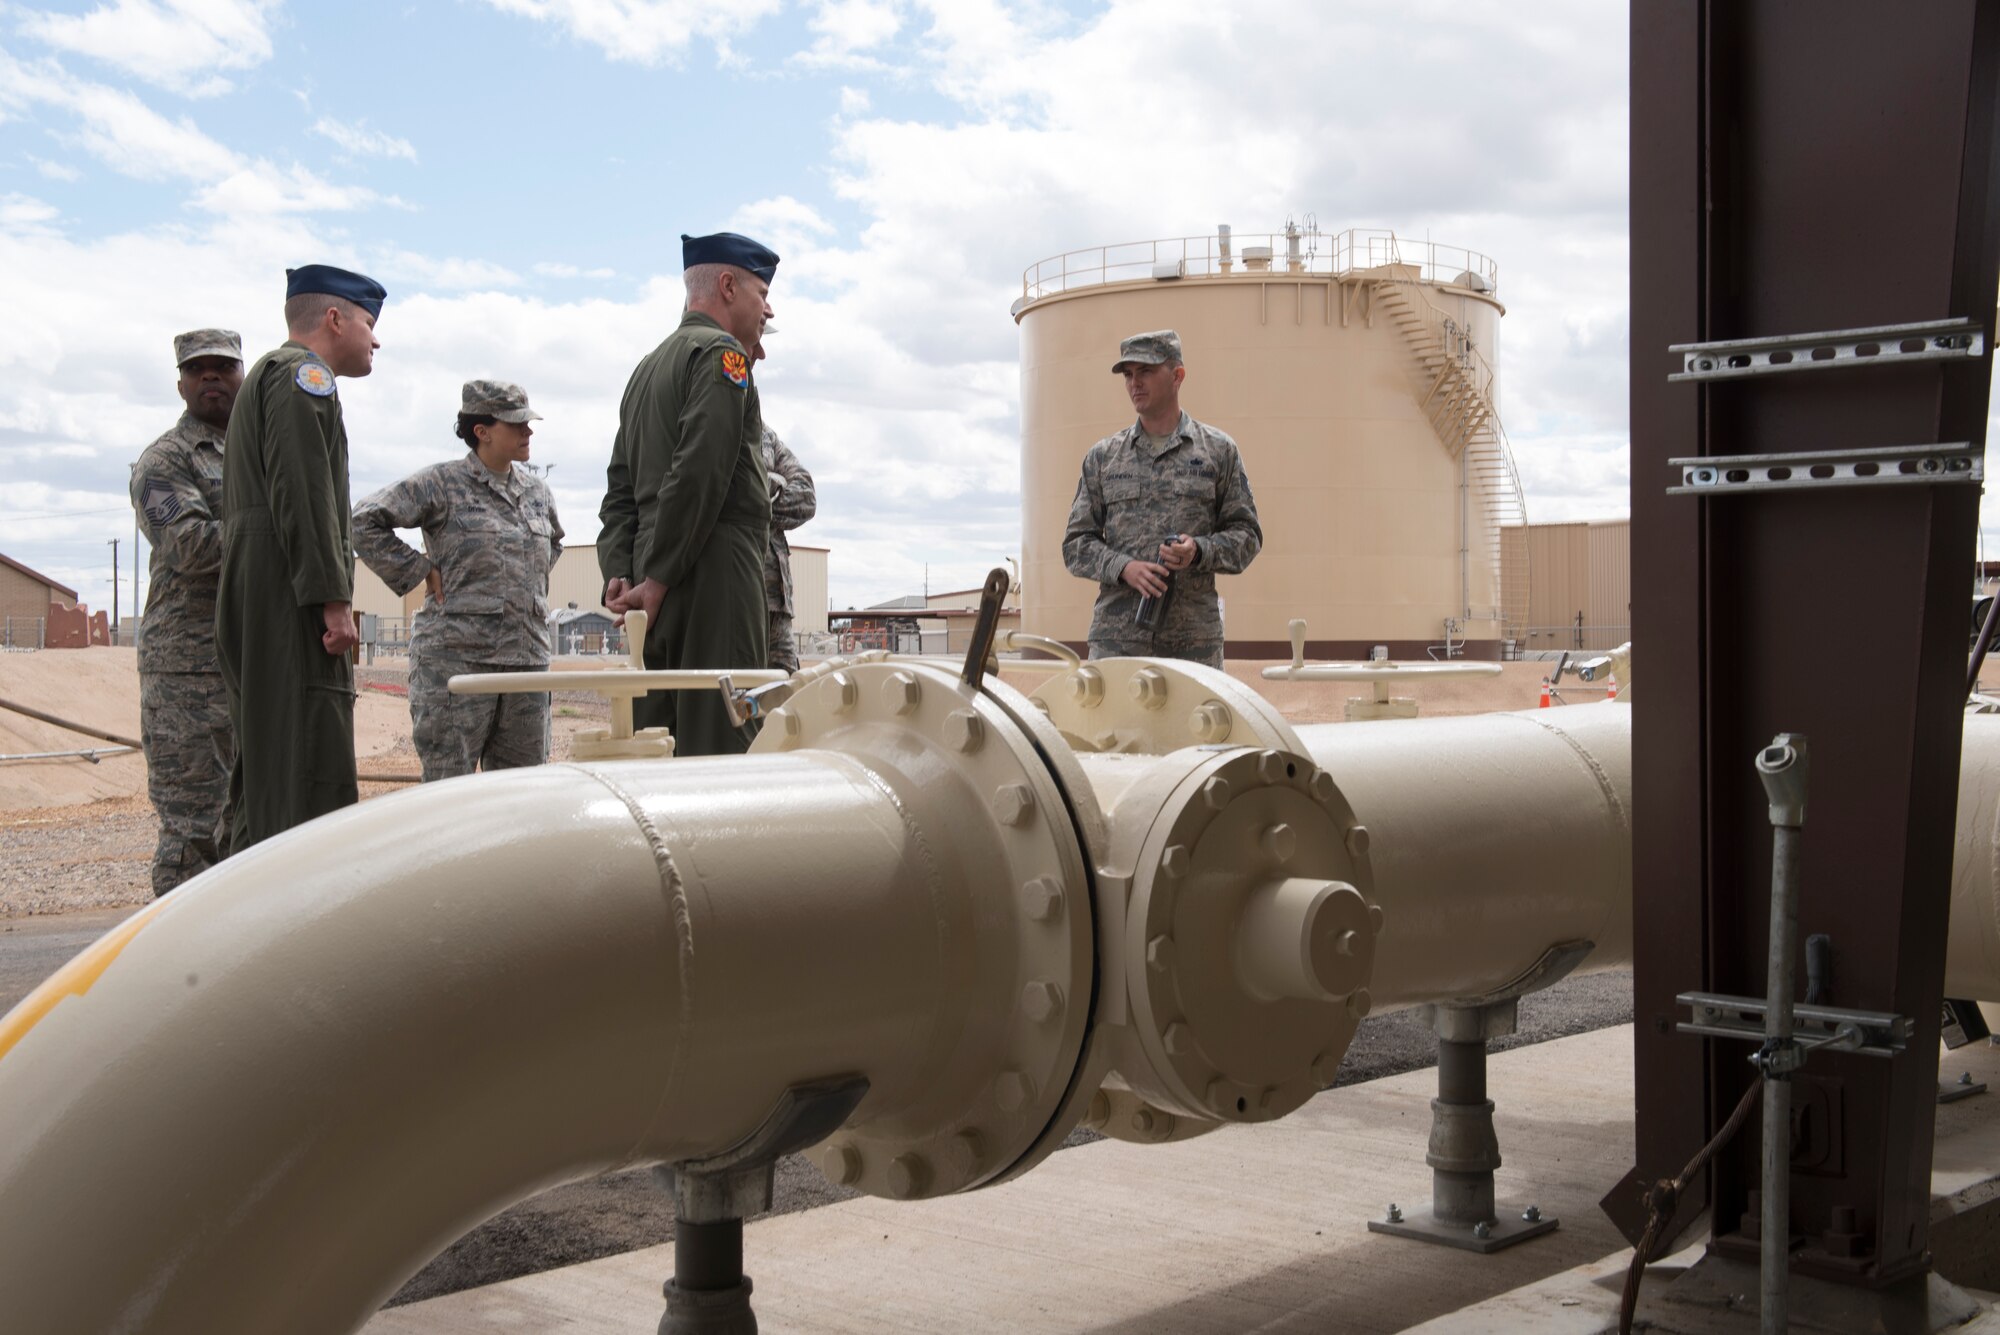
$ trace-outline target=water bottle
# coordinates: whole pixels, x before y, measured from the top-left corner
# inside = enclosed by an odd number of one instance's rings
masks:
[[[1174,573],[1170,570],[1165,573],[1166,589],[1159,595],[1142,595],[1134,616],[1134,626],[1149,631],[1157,631],[1163,622],[1174,595]],[[1181,541],[1185,535],[1175,534],[1168,539],[1168,543]]]

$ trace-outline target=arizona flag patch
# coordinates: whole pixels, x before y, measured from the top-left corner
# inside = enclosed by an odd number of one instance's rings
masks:
[[[734,350],[723,350],[721,362],[724,375],[730,382],[740,388],[747,386],[749,375],[747,359],[742,352]]]
[[[295,375],[295,381],[299,388],[316,397],[327,397],[335,392],[334,376],[326,366],[316,361],[307,361],[300,364]]]

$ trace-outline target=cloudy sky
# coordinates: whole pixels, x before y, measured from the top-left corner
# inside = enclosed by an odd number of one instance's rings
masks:
[[[391,289],[374,376],[343,387],[356,496],[459,450],[449,431],[461,380],[479,374],[521,380],[546,416],[535,440],[573,542],[591,539],[618,397],[633,364],[678,318],[679,233],[735,228],[781,250],[772,359],[759,371],[767,417],[817,475],[821,515],[797,540],[831,547],[835,604],[865,604],[921,588],[966,588],[1019,547],[1017,331],[1007,313],[1029,263],[1065,250],[1142,237],[1273,231],[1311,214],[1325,231],[1378,226],[1488,252],[1500,263],[1507,418],[1536,520],[1625,513],[1626,61],[1623,6],[1595,0],[1314,5],[1216,0],[451,0],[303,5],[276,0],[109,0],[63,5],[0,3],[0,550],[108,604],[111,538],[132,539],[127,466],[176,416],[170,335],[198,324],[240,328],[253,355],[280,342],[283,267],[318,260],[369,271]]]

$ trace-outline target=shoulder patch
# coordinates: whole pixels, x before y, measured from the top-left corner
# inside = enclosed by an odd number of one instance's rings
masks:
[[[325,365],[317,361],[307,360],[300,364],[295,374],[295,383],[299,388],[316,397],[328,397],[335,393],[334,377]]]
[[[141,492],[141,509],[145,516],[155,527],[164,528],[172,524],[184,512],[179,494],[169,482],[156,478],[147,478]]]
[[[726,349],[722,352],[721,363],[724,376],[729,382],[740,388],[747,386],[749,378],[748,364],[745,356],[741,351]]]

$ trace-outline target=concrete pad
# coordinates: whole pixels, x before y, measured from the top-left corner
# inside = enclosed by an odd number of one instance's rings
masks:
[[[1364,1226],[1390,1202],[1427,1204],[1430,1172],[1424,1163],[1435,1074],[1426,1070],[1328,1092],[1280,1123],[1227,1129],[1193,1141],[1146,1148],[1109,1141],[1062,1152],[1016,1183],[968,1195],[912,1204],[862,1199],[749,1224],[745,1256],[765,1332],[1096,1331],[1178,1333],[1395,1331],[1603,1257],[1623,1243],[1595,1202],[1631,1164],[1631,1030],[1620,1026],[1494,1056],[1489,1077],[1503,1157],[1498,1194],[1516,1210],[1531,1201],[1563,1221],[1556,1233],[1488,1258],[1372,1234]],[[370,1335],[432,1335],[492,1331],[632,1332],[653,1330],[663,1309],[659,1286],[672,1273],[671,1247],[659,1247],[389,1310],[365,1328]]]

